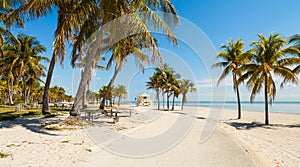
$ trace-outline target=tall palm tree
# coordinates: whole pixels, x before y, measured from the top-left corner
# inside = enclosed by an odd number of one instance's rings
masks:
[[[181,110],[183,110],[184,103],[185,105],[187,102],[187,94],[190,92],[195,92],[198,90],[194,87],[194,83],[193,83],[189,80],[185,79],[181,79],[183,80],[180,80],[180,91],[182,95],[182,103]]]
[[[106,87],[108,86],[102,86],[99,90],[98,96],[100,99],[104,99],[102,98],[104,97],[106,93],[108,88]],[[114,87],[112,87],[108,94],[107,98],[106,96],[106,100],[112,101],[110,100],[112,100],[112,95],[113,97],[112,93],[112,89],[113,91]],[[111,101],[110,104],[112,103]]]
[[[82,76],[84,72],[84,68],[86,65],[86,57],[83,58],[81,55],[75,55],[77,56],[75,59],[75,56],[72,57],[73,59],[71,63],[73,67],[80,68],[81,68],[81,74]],[[105,57],[99,56],[101,55],[96,55],[92,63],[92,69],[99,69],[106,70],[106,67],[103,66],[99,64],[99,61],[105,61]],[[85,87],[83,98],[82,105],[85,106],[86,104],[87,90],[89,90],[90,83],[92,78],[88,78],[90,79],[86,81],[88,82],[86,83],[87,87]],[[80,60],[80,62],[76,62],[76,61]]]
[[[53,44],[53,54],[50,63],[48,71],[45,85],[44,90],[42,114],[50,114],[49,101],[49,90],[54,69],[56,63],[59,59],[62,66],[64,63],[64,59],[66,55],[66,50],[65,46],[67,41],[71,40],[74,35],[80,30],[85,21],[91,18],[98,19],[98,17],[94,17],[101,14],[94,14],[100,11],[97,10],[97,2],[93,0],[76,0],[72,1],[66,0],[31,0],[27,1],[21,1],[20,7],[8,15],[14,17],[20,15],[26,15],[31,19],[35,19],[46,15],[52,11],[57,11],[58,15],[57,22],[57,26],[55,32],[55,36]]]
[[[14,36],[7,28],[2,26],[2,25],[6,25],[8,27],[16,26],[19,27],[24,27],[24,24],[22,20],[20,15],[17,15],[13,17],[8,17],[8,14],[13,10],[12,5],[13,7],[13,2],[10,0],[1,0],[0,5],[0,55],[3,56],[3,52],[2,47],[4,43],[4,39],[7,37],[13,38]]]
[[[160,92],[160,88],[159,75],[156,73],[154,73],[153,76],[152,76],[148,79],[151,80],[146,82],[147,89],[154,89],[156,93],[156,97],[158,105],[158,110],[160,110],[160,97],[159,99],[160,95],[159,96]]]
[[[171,90],[173,94],[172,107],[173,112],[174,110],[175,98],[179,98],[177,97],[179,96],[181,92],[179,83],[180,83],[180,80],[177,79],[172,82],[172,86]]]
[[[281,85],[282,88],[286,82],[297,83],[297,77],[293,71],[287,67],[300,63],[300,59],[295,57],[286,57],[286,55],[291,54],[300,54],[299,50],[295,46],[286,47],[287,43],[285,39],[278,34],[271,33],[267,39],[262,35],[258,35],[259,41],[252,42],[251,46],[253,46],[254,54],[252,60],[254,61],[250,63],[243,66],[242,69],[246,73],[239,78],[239,83],[247,80],[247,86],[252,89],[250,99],[251,103],[264,86],[265,106],[265,124],[268,125],[269,123],[268,108],[269,103],[272,104],[272,102],[275,98],[276,94],[276,86],[274,80],[274,75],[280,76],[284,79]]]
[[[233,78],[233,88],[237,96],[238,108],[238,119],[242,118],[241,117],[241,109],[240,94],[238,85],[237,81],[238,79],[242,74],[241,67],[242,65],[247,63],[251,60],[249,58],[251,55],[251,51],[245,52],[243,51],[244,45],[244,41],[243,43],[241,39],[238,39],[235,43],[231,38],[228,42],[227,40],[227,45],[223,45],[222,44],[221,49],[225,51],[220,51],[216,57],[222,59],[222,61],[217,63],[212,66],[215,67],[220,67],[224,68],[222,74],[219,79],[217,84],[219,85],[222,80],[231,73]]]
[[[163,104],[164,102],[164,96],[166,93],[167,101],[167,107],[168,111],[170,109],[169,104],[169,98],[171,97],[172,93],[172,88],[176,89],[175,83],[176,79],[180,77],[177,73],[176,75],[174,69],[167,64],[166,63],[160,68],[156,68],[156,72],[158,76],[159,74],[159,80],[162,92],[163,100]]]
[[[118,85],[118,86],[114,88],[116,96],[117,98],[118,96],[118,106],[120,106],[120,102],[123,97],[124,100],[127,96],[127,91],[125,86],[123,85]]]
[[[3,48],[4,52],[4,57],[3,61],[6,62],[9,69],[14,74],[14,78],[21,79],[23,84],[23,96],[25,105],[27,105],[28,97],[32,84],[34,80],[40,80],[40,77],[45,75],[44,70],[47,68],[40,62],[43,60],[48,61],[48,58],[47,58],[38,54],[45,52],[46,48],[42,45],[40,43],[35,37],[26,35],[21,33],[17,35],[17,39],[13,38],[8,38]]]
[[[144,71],[144,68],[143,63],[145,63],[149,64],[150,62],[149,58],[141,49],[144,47],[150,47],[146,45],[148,44],[143,43],[141,38],[137,38],[136,36],[131,36],[124,39],[115,44],[112,48],[112,55],[109,61],[108,62],[107,68],[109,68],[112,64],[114,60],[115,64],[114,73],[107,87],[108,88],[105,95],[102,100],[100,106],[101,110],[102,108],[103,110],[106,97],[112,86],[119,72],[121,71],[122,67],[126,61],[124,60],[126,60],[128,56],[133,55],[141,70]]]

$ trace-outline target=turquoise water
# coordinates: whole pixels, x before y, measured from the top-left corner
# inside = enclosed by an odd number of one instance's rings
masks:
[[[300,100],[299,102],[295,101],[296,102],[281,101],[273,102],[272,106],[269,105],[269,111],[272,112],[291,113],[296,114],[300,114]],[[217,108],[221,108],[235,110],[237,109],[237,103],[233,101],[217,102],[203,101],[197,102],[199,101],[191,101],[186,104],[186,106],[193,106]],[[259,101],[251,103],[247,102],[243,101],[245,102],[241,102],[242,111],[253,111],[264,112],[265,106],[264,101]],[[175,104],[179,106],[181,105],[181,101],[176,101]],[[134,101],[130,103],[134,104]]]

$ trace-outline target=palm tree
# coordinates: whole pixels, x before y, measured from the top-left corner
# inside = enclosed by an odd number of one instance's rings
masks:
[[[120,106],[120,102],[123,97],[125,99],[127,96],[127,91],[125,86],[123,85],[119,85],[112,90],[115,90],[116,97],[118,97],[118,106]]]
[[[4,54],[5,55],[3,59],[7,64],[9,71],[13,72],[14,78],[22,80],[23,86],[23,92],[22,92],[24,100],[25,105],[27,105],[29,95],[33,81],[37,80],[41,81],[40,77],[46,75],[43,70],[47,69],[41,63],[42,60],[48,61],[48,58],[38,55],[41,53],[45,52],[46,48],[42,45],[40,43],[35,37],[26,35],[21,33],[17,35],[17,39],[13,38],[8,38],[3,48]]]
[[[166,63],[160,68],[156,68],[156,72],[159,77],[159,84],[162,91],[163,101],[164,104],[164,94],[166,94],[167,98],[167,108],[169,111],[169,99],[172,95],[172,89],[178,89],[175,85],[176,79],[180,77],[177,73],[176,75],[174,69],[167,64]]]
[[[198,90],[194,87],[194,83],[193,83],[189,80],[185,79],[181,79],[183,80],[180,80],[180,91],[182,95],[182,103],[181,110],[183,110],[184,103],[185,105],[187,102],[187,94],[190,92],[195,92]]]
[[[81,55],[77,55],[72,57],[73,59],[71,63],[73,67],[81,68],[81,76],[82,76],[84,72],[84,68],[86,65],[86,57],[83,58]],[[92,63],[92,69],[99,69],[106,70],[106,67],[99,65],[99,61],[105,61],[105,57],[99,56],[101,55],[96,55]],[[86,106],[87,89],[88,91],[89,89],[91,79],[90,77],[87,81],[87,88],[85,85],[83,98],[82,102],[82,106]],[[79,62],[75,62],[79,60],[81,61]]]
[[[158,110],[160,110],[160,100],[159,96],[160,92],[160,86],[161,88],[159,81],[159,75],[156,74],[158,73],[154,73],[153,76],[152,76],[148,79],[151,80],[146,82],[147,89],[154,89],[156,93],[156,97],[158,105]]]
[[[102,99],[103,99],[106,93],[108,88],[106,87],[108,86],[103,86],[99,89],[98,93],[99,91],[98,97]],[[107,95],[106,100],[110,100],[111,102],[112,98],[112,91],[111,90],[115,89],[112,87],[108,94],[108,97]]]
[[[62,66],[64,63],[64,59],[66,54],[66,50],[65,46],[67,41],[72,39],[73,35],[78,33],[78,32],[84,24],[87,19],[91,18],[98,19],[100,15],[97,7],[97,2],[93,0],[77,0],[73,1],[65,0],[51,0],[47,1],[41,0],[32,0],[28,1],[21,1],[20,7],[11,13],[10,12],[9,16],[14,17],[20,15],[27,15],[27,18],[35,19],[46,15],[52,11],[56,11],[55,8],[57,8],[58,15],[57,22],[57,26],[55,32],[55,36],[53,44],[53,53],[49,67],[48,71],[45,85],[44,90],[42,114],[50,114],[49,101],[49,90],[54,69],[56,63],[59,59]],[[77,42],[80,43],[80,41]]]
[[[179,96],[181,92],[180,93],[181,89],[180,91],[180,85],[179,84],[180,80],[177,80],[177,79],[173,81],[171,90],[173,93],[172,108],[173,112],[174,110],[174,109],[175,98],[179,98],[177,97]]]
[[[24,27],[24,24],[21,18],[20,19],[20,15],[17,15],[13,17],[8,17],[8,14],[13,10],[12,6],[13,4],[11,0],[1,0],[0,7],[1,8],[0,13],[0,55],[3,56],[3,52],[2,47],[4,43],[4,39],[7,37],[11,38],[15,38],[13,34],[5,27],[4,27],[1,25],[5,25],[8,27],[15,26],[20,27]]]
[[[289,44],[293,44],[293,46],[297,47],[300,51],[300,34],[296,34],[292,36],[291,36],[288,41]],[[300,72],[300,65],[298,64],[293,70],[294,73],[299,74]]]
[[[247,87],[252,89],[250,100],[252,102],[257,94],[259,93],[262,87],[264,87],[265,105],[265,124],[269,125],[268,107],[268,103],[272,104],[272,102],[275,98],[276,94],[276,87],[273,76],[276,75],[284,78],[284,80],[281,84],[281,88],[287,82],[297,83],[297,77],[293,71],[288,68],[289,66],[300,63],[300,59],[293,57],[284,57],[288,54],[300,54],[299,50],[293,46],[287,47],[287,41],[278,34],[271,33],[267,39],[262,35],[258,35],[259,41],[253,42],[252,43],[254,54],[252,60],[254,61],[250,63],[243,66],[242,69],[246,73],[240,77],[238,81],[239,83],[247,80]]]
[[[221,47],[224,51],[219,52],[217,56],[217,58],[221,58],[223,60],[213,65],[213,67],[220,67],[224,68],[222,74],[219,79],[217,84],[219,85],[221,81],[225,79],[225,77],[231,73],[233,78],[233,88],[237,96],[238,108],[238,119],[242,118],[241,117],[241,108],[240,95],[239,88],[237,82],[238,78],[242,75],[241,69],[240,69],[243,64],[245,64],[250,61],[248,56],[251,56],[251,51],[245,52],[243,52],[244,44],[241,39],[238,39],[235,43],[231,38],[228,42],[227,40],[227,45],[222,45]]]

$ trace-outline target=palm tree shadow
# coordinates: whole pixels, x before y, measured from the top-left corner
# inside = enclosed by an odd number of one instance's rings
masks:
[[[174,111],[171,113],[183,115],[187,115],[187,113],[175,111]]]
[[[57,119],[48,119],[38,118],[30,119],[25,117],[21,118],[23,117],[8,121],[0,121],[0,129],[3,128],[13,128],[13,127],[18,125],[23,127],[35,133],[43,134],[46,135],[57,136],[57,134],[55,134],[47,132],[43,125],[44,124],[55,124],[59,122],[59,120]]]
[[[226,123],[229,124],[229,125],[234,127],[238,130],[250,130],[254,128],[259,128],[272,129],[276,129],[276,127],[291,128],[300,128],[300,124],[285,125],[283,124],[274,124],[266,125],[262,123],[258,122],[245,123],[237,122],[230,122]]]

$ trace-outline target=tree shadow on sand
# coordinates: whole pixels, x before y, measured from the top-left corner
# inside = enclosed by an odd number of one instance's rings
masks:
[[[259,128],[272,129],[276,129],[276,127],[291,128],[300,128],[300,124],[287,125],[281,124],[274,124],[266,125],[262,123],[258,122],[245,123],[235,122],[227,122],[229,123],[225,123],[227,124],[234,127],[238,130],[249,130],[255,128]]]
[[[15,126],[21,126],[35,133],[38,133],[46,135],[57,136],[57,134],[53,134],[46,131],[45,127],[42,125],[51,124],[56,124],[60,121],[59,119],[47,118],[31,118],[21,117],[13,120],[5,121],[0,121],[0,129],[5,128],[12,128]]]

